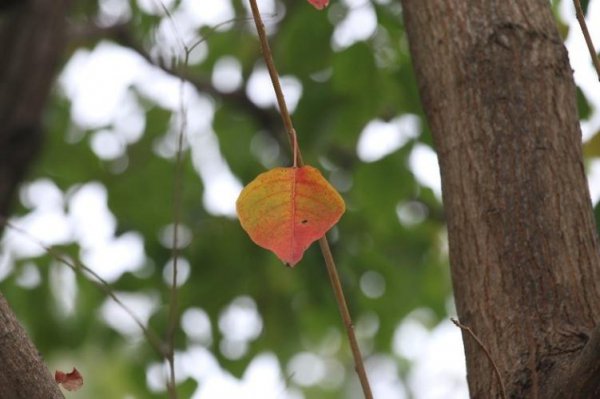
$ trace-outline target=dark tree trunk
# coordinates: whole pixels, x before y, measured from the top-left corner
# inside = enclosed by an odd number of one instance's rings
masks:
[[[61,391],[23,328],[19,323],[2,295],[0,295],[0,398],[13,399],[54,399],[63,398]]]
[[[600,382],[600,347],[598,333],[593,331],[600,319],[600,262],[595,225],[583,166],[575,87],[567,53],[559,36],[548,0],[429,0],[402,0],[403,13],[423,105],[433,134],[441,169],[444,205],[447,216],[452,277],[459,319],[480,337],[498,368],[509,398],[598,398]],[[463,332],[471,397],[484,399],[502,397],[499,381],[486,354],[468,333]]]
[[[41,137],[41,117],[64,45],[66,21],[65,22],[66,1],[28,0],[30,1],[16,1],[0,10],[0,193],[0,215],[6,215],[14,195],[15,188],[22,178],[40,145]]]
[[[11,1],[0,2],[0,216],[4,219],[7,215],[17,187],[34,157],[40,144],[42,111],[50,91],[58,62],[64,47],[67,0],[33,0]],[[22,327],[0,293],[0,398],[14,399],[63,398],[62,393]]]

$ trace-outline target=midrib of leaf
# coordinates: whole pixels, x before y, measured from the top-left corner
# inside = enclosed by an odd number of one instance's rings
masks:
[[[296,216],[296,181],[298,170],[299,169],[295,168],[293,170],[291,193],[291,225],[292,223],[291,230],[291,234],[290,241],[292,254],[292,258],[295,258],[295,244],[296,226],[295,222]]]

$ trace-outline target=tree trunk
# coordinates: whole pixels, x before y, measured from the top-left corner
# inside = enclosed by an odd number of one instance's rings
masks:
[[[18,1],[4,1],[0,6],[0,110],[0,216],[4,219],[7,215],[17,187],[34,157],[40,144],[42,112],[52,84],[56,68],[64,47],[67,1],[28,0]],[[64,398],[50,373],[4,299],[0,293],[0,398],[15,399]]]
[[[4,298],[0,293],[0,398],[13,399],[53,399],[63,398],[61,391],[41,359],[36,349],[10,309]]]
[[[430,0],[402,0],[405,23],[423,105],[432,131],[440,162],[444,205],[447,217],[452,277],[458,315],[462,323],[471,328],[489,351],[490,357],[467,331],[463,331],[470,397],[482,399],[504,397],[494,369],[493,360],[506,387],[506,398],[600,398],[600,334],[594,329],[600,320],[600,262],[595,225],[583,166],[575,87],[567,54],[560,38],[547,0]]]

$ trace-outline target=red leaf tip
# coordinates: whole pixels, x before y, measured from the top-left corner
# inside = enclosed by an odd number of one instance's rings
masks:
[[[83,378],[79,371],[74,367],[72,371],[68,373],[63,372],[58,370],[55,373],[55,381],[65,389],[69,391],[75,391],[81,388],[83,384]]]
[[[328,6],[329,0],[308,0],[316,9],[321,10]]]

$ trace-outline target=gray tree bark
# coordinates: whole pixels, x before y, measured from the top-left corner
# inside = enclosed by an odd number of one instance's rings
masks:
[[[428,0],[402,0],[405,24],[424,109],[432,131],[441,169],[444,207],[447,216],[452,280],[460,321],[471,328],[489,350],[510,398],[600,398],[600,339],[595,329],[600,319],[600,261],[597,234],[584,171],[574,83],[567,53],[559,36],[548,0]],[[491,361],[468,333],[463,330],[470,394],[474,398],[496,398],[504,396]]]
[[[41,142],[43,109],[50,91],[58,62],[63,52],[65,37],[67,0],[25,0],[21,1],[7,1],[0,3],[0,216],[5,219],[9,211],[18,184],[22,179],[36,154]],[[19,323],[2,295],[0,293],[0,398],[15,399],[46,399],[63,398],[61,391],[23,328]]]

